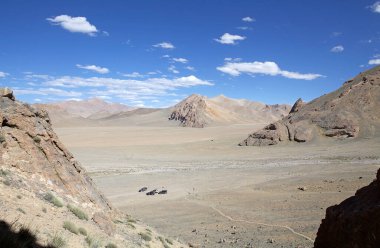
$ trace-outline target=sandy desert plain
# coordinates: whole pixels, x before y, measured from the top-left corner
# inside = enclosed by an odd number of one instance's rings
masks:
[[[252,124],[248,123],[197,128],[187,128],[145,120],[141,124],[135,121],[97,125],[75,125],[54,127],[62,141],[87,170],[98,186],[114,206],[157,229],[163,234],[182,241],[194,247],[313,247],[313,241],[327,207],[339,203],[373,180],[380,165],[380,139],[363,137],[353,140],[333,140],[326,138],[319,138],[307,143],[288,143],[264,147],[241,147],[236,145],[250,133],[263,127],[268,123]],[[144,186],[153,189],[167,188],[169,194],[149,196],[137,191]]]

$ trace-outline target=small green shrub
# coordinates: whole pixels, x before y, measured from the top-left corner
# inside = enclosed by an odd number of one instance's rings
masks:
[[[162,244],[164,245],[164,248],[170,248],[170,246],[166,244]]]
[[[89,219],[86,213],[85,213],[80,209],[69,204],[68,206],[67,204],[67,208],[76,216],[80,219],[83,220],[87,220]]]
[[[7,180],[6,178],[3,182],[4,185],[9,186],[12,184],[11,180],[7,178]]]
[[[47,209],[44,207],[43,206],[42,211],[45,213],[47,213]]]
[[[0,144],[6,141],[5,137],[3,136],[5,135],[0,134]]]
[[[44,195],[44,199],[49,202],[53,204],[54,206],[59,207],[63,207],[63,203],[56,197],[51,193],[49,193],[51,192],[47,193]]]
[[[127,226],[131,227],[132,229],[136,229],[136,228],[133,224],[129,223],[127,223]]]
[[[78,229],[75,225],[75,224],[69,221],[65,221],[63,224],[63,228],[71,232],[72,233],[77,234],[79,233]]]
[[[4,177],[9,175],[9,171],[2,169],[0,169],[0,176]]]
[[[57,235],[55,235],[52,239],[50,243],[51,246],[55,248],[61,248],[66,247],[66,241],[61,237]]]
[[[173,241],[167,238],[166,239],[165,238],[166,242],[170,244],[171,245],[173,245]]]
[[[22,199],[22,196],[21,195],[17,195],[18,200],[19,199]]]
[[[116,245],[112,243],[108,243],[105,247],[106,248],[117,248],[117,246]]]
[[[86,229],[82,228],[81,226],[79,229],[78,227],[78,231],[81,235],[86,236],[87,236],[87,232]]]
[[[17,208],[17,211],[22,212],[20,213],[26,214],[26,212],[21,208]]]
[[[41,138],[37,136],[35,136],[34,138],[33,136],[33,141],[39,144],[41,142]]]
[[[150,235],[150,234],[143,233],[139,233],[140,237],[144,240],[148,242],[152,240],[151,236]]]
[[[152,233],[152,231],[150,229],[146,228],[145,230],[150,233]]]
[[[94,238],[93,237],[87,236],[85,240],[89,247],[92,248],[97,248],[101,247],[101,242],[98,240]]]
[[[135,223],[133,224],[137,223],[136,220],[129,218],[131,219],[126,220],[130,223]]]

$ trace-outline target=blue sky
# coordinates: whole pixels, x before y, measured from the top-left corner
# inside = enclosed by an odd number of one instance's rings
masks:
[[[18,99],[31,103],[100,97],[112,102],[120,102],[135,106],[159,107],[170,106],[193,92],[211,97],[221,94],[234,98],[242,98],[269,103],[293,103],[299,96],[308,101],[337,88],[347,79],[375,65],[380,63],[380,2],[363,0],[320,1],[310,0],[265,1],[243,0],[121,0],[117,1],[85,0],[50,1],[40,0],[1,0],[0,5],[0,85],[13,88]]]

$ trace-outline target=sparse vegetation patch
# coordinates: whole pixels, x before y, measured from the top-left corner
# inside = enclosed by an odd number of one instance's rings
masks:
[[[44,199],[49,202],[53,204],[54,206],[59,207],[63,207],[63,203],[56,197],[51,193],[49,193],[51,192],[47,193],[44,195]]]
[[[66,247],[66,242],[61,236],[55,235],[52,239],[50,243],[50,245],[56,248],[62,248]]]
[[[152,239],[150,235],[151,234],[145,233],[139,233],[140,237],[144,240],[148,242],[152,240]]]
[[[68,206],[67,204],[67,208],[76,216],[80,219],[83,220],[87,220],[89,219],[86,213],[85,213],[80,209],[69,204]]]
[[[75,224],[69,221],[65,221],[63,224],[63,228],[71,232],[72,233],[77,234],[79,233],[78,229],[75,225]]]

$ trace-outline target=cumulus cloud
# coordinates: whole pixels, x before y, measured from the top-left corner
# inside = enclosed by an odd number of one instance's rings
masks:
[[[173,58],[174,63],[175,62],[184,63],[188,63],[188,60],[184,58]]]
[[[78,97],[82,96],[82,93],[77,91],[69,91],[56,88],[48,87],[50,88],[40,88],[36,89],[30,88],[23,89],[19,88],[14,88],[15,94],[18,95],[36,95],[51,96],[51,95],[63,97]]]
[[[334,47],[329,51],[336,53],[340,53],[344,51],[344,47],[342,45],[338,45]]]
[[[97,27],[88,22],[86,17],[72,17],[68,15],[60,15],[53,18],[47,18],[48,21],[54,25],[59,25],[66,30],[72,32],[88,34],[88,35],[93,36],[98,32]]]
[[[274,62],[260,62],[256,61],[254,62],[228,62],[224,65],[216,68],[222,72],[234,76],[238,76],[243,73],[252,74],[261,74],[273,76],[281,76],[292,79],[307,80],[312,80],[323,76],[319,74],[310,74],[312,73],[303,74],[296,72],[292,72],[280,69],[280,67]]]
[[[372,11],[376,13],[380,13],[380,1],[375,2],[371,7],[370,7]]]
[[[167,49],[174,49],[175,47],[172,43],[168,42],[163,42],[153,45],[153,47]]]
[[[161,77],[159,78],[133,79],[124,79],[104,77],[88,77],[90,78],[68,76],[58,77],[48,77],[51,79],[45,80],[41,78],[36,87],[26,88],[16,88],[15,91],[17,95],[38,95],[40,99],[46,99],[51,96],[57,96],[65,98],[86,98],[102,96],[104,98],[120,99],[124,101],[130,101],[139,100],[141,101],[155,99],[159,97],[165,97],[165,99],[176,94],[173,92],[182,88],[187,88],[195,86],[211,86],[214,84],[206,80],[202,80],[193,75],[184,77],[168,78]]]
[[[0,78],[3,78],[7,76],[8,75],[10,74],[0,71]]]
[[[170,65],[168,68],[168,72],[169,71],[175,74],[178,74],[179,72],[174,65]]]
[[[142,78],[145,76],[137,72],[133,72],[133,73],[126,74],[122,74],[122,76],[133,78]]]
[[[373,59],[369,60],[368,64],[371,65],[380,65],[380,59]]]
[[[79,68],[88,70],[96,72],[101,74],[105,74],[109,73],[109,69],[107,68],[94,65],[83,65],[77,64],[76,66]]]
[[[232,45],[237,44],[237,41],[244,40],[246,39],[246,37],[238,35],[233,35],[228,33],[224,33],[219,39],[216,39],[214,40],[222,44],[228,44]]]
[[[242,21],[247,22],[254,22],[255,20],[255,19],[248,16],[243,18],[242,17]]]

